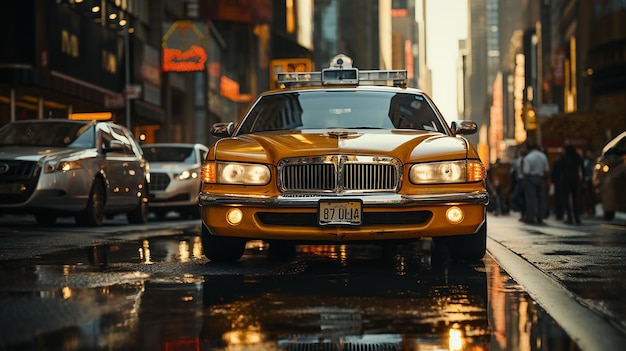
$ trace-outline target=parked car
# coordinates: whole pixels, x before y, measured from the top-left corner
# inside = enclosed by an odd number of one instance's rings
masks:
[[[208,151],[208,147],[199,143],[155,143],[142,145],[145,157],[150,163],[151,170],[150,199],[149,208],[158,218],[162,219],[171,211],[178,212],[181,217],[200,218],[200,209],[198,201],[198,196],[201,186],[200,171],[202,163]]]
[[[328,68],[318,72],[278,73],[278,86],[286,88],[266,92],[257,97],[240,121],[214,125],[213,134],[222,138],[211,147],[202,169],[203,186],[200,195],[203,225],[202,230],[203,249],[209,259],[215,261],[237,261],[243,254],[246,241],[256,239],[269,243],[269,255],[284,256],[293,254],[297,243],[349,244],[354,243],[392,244],[432,237],[437,245],[445,246],[457,258],[479,260],[484,256],[486,245],[486,206],[489,197],[485,187],[485,168],[471,142],[462,135],[477,131],[477,124],[469,121],[455,121],[448,125],[430,97],[422,91],[407,87],[406,70],[363,71],[351,66],[351,58],[341,55],[332,60]]]
[[[602,205],[604,218],[610,220],[614,218],[616,210],[622,212],[626,211],[626,130],[610,141],[603,147],[602,152],[596,163],[592,182],[593,182],[596,197]]]
[[[145,223],[148,215],[148,200],[149,164],[143,157],[141,148],[129,130],[108,120],[99,120],[99,118],[110,119],[111,114],[88,114],[72,114],[69,119],[21,120],[4,125],[0,130],[0,213],[33,214],[39,224],[53,224],[60,216],[73,216],[79,225],[100,226],[106,217],[125,212],[130,223]]]

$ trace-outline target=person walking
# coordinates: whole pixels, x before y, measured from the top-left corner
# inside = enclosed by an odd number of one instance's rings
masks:
[[[547,210],[547,200],[546,196],[547,192],[547,183],[549,171],[549,165],[547,157],[539,148],[537,144],[533,142],[529,142],[527,148],[528,152],[524,158],[522,168],[526,203],[525,210],[524,222],[530,224],[544,224],[543,219]]]
[[[563,220],[564,214],[564,207],[563,203],[564,199],[562,188],[562,172],[562,166],[563,160],[565,156],[565,150],[561,149],[557,158],[553,161],[551,175],[551,181],[553,189],[553,203],[554,215],[557,220]]]
[[[584,168],[585,174],[584,172],[582,187],[581,189],[582,193],[581,195],[583,204],[582,203],[583,212],[590,217],[595,217],[595,207],[596,203],[593,186],[593,176],[595,164],[595,160],[593,156],[593,152],[589,149],[586,149],[585,154],[583,161]]]
[[[573,145],[567,145],[565,149],[565,154],[561,164],[561,168],[562,174],[561,178],[562,182],[563,198],[563,202],[565,206],[565,212],[567,216],[564,222],[570,224],[574,223],[579,224],[581,223],[579,215],[580,208],[579,205],[579,195],[582,178],[585,172],[583,160]]]
[[[522,172],[523,159],[526,153],[525,146],[521,144],[516,151],[516,157],[513,161],[511,165],[510,171],[510,175],[512,186],[512,190],[511,197],[513,205],[520,213],[520,221],[524,221],[525,207],[525,201],[523,181],[523,170]]]

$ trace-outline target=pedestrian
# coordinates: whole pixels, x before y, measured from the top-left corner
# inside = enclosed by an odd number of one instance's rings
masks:
[[[593,183],[592,183],[595,164],[595,160],[593,156],[593,152],[589,149],[585,149],[585,156],[583,160],[584,172],[582,187],[582,202],[583,212],[590,217],[595,217],[595,208],[596,202],[594,194]]]
[[[512,192],[511,197],[513,205],[520,213],[520,220],[524,220],[525,206],[525,200],[523,182],[523,170],[522,172],[523,159],[526,153],[525,147],[522,143],[517,149],[516,152],[516,156],[511,165],[510,172],[510,176],[512,187]]]
[[[582,178],[585,172],[582,158],[573,145],[567,145],[565,148],[565,154],[561,165],[562,177],[563,202],[565,207],[566,218],[564,222],[570,224],[574,223],[579,224],[581,223],[579,215],[580,208],[579,205],[579,195]]]
[[[524,222],[530,224],[544,224],[543,220],[547,211],[547,183],[549,171],[549,166],[547,157],[539,148],[537,144],[533,142],[529,142],[527,146],[528,152],[524,158],[522,166],[526,206]]]
[[[491,212],[495,212],[495,215],[498,216],[503,214],[507,212],[505,205],[505,199],[503,193],[503,185],[500,179],[500,177],[497,173],[501,170],[502,165],[500,159],[497,159],[495,163],[487,170],[487,189],[489,193],[490,197],[490,204],[489,209]]]
[[[558,157],[553,161],[551,175],[551,181],[553,189],[553,198],[552,196],[553,203],[554,215],[557,220],[563,220],[564,214],[563,198],[562,183],[562,167],[563,159],[565,155],[564,148],[561,148]]]

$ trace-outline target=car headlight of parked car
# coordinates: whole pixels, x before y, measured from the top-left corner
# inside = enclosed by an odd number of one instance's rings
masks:
[[[77,169],[82,169],[83,165],[79,161],[75,160],[50,160],[45,162],[44,167],[44,173],[66,172]]]
[[[271,178],[271,174],[269,169],[266,165],[229,162],[208,162],[203,165],[202,172],[202,180],[207,183],[231,184],[236,185],[264,185],[268,184]]]
[[[452,183],[479,182],[485,179],[485,169],[483,164],[477,160],[464,160],[458,161],[434,162],[415,164],[409,169],[409,177],[411,182],[415,184],[429,184]]]
[[[173,177],[177,180],[181,181],[198,178],[199,175],[196,169],[189,169],[191,170],[186,170],[180,173],[181,174],[177,174]]]

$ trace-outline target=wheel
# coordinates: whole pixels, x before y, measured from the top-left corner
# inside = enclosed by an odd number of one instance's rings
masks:
[[[613,220],[615,216],[615,211],[608,210],[604,210],[603,214],[603,218],[606,220]]]
[[[245,239],[222,237],[212,235],[204,223],[202,225],[202,242],[204,254],[213,262],[233,262],[239,260],[243,255],[245,249],[246,241]]]
[[[142,196],[139,200],[137,207],[131,211],[127,213],[127,219],[130,224],[142,224],[148,222],[149,210],[147,193],[146,196]],[[145,183],[143,189],[148,189]]]
[[[293,258],[296,254],[296,244],[292,242],[286,241],[274,241],[270,243],[268,251],[268,257],[276,259],[288,259]]]
[[[43,225],[52,225],[56,223],[57,217],[56,215],[45,213],[37,213],[39,214],[35,214],[35,218],[38,224]]]
[[[85,226],[101,226],[105,217],[104,213],[105,201],[105,191],[103,183],[99,180],[95,180],[92,186],[86,208],[77,215],[75,216],[75,220],[78,225]]]
[[[472,235],[462,235],[446,237],[438,237],[434,238],[434,241],[437,246],[447,246],[450,255],[452,259],[457,259],[471,261],[478,261],[482,259],[486,252],[487,226],[487,222],[485,221],[478,231]]]

